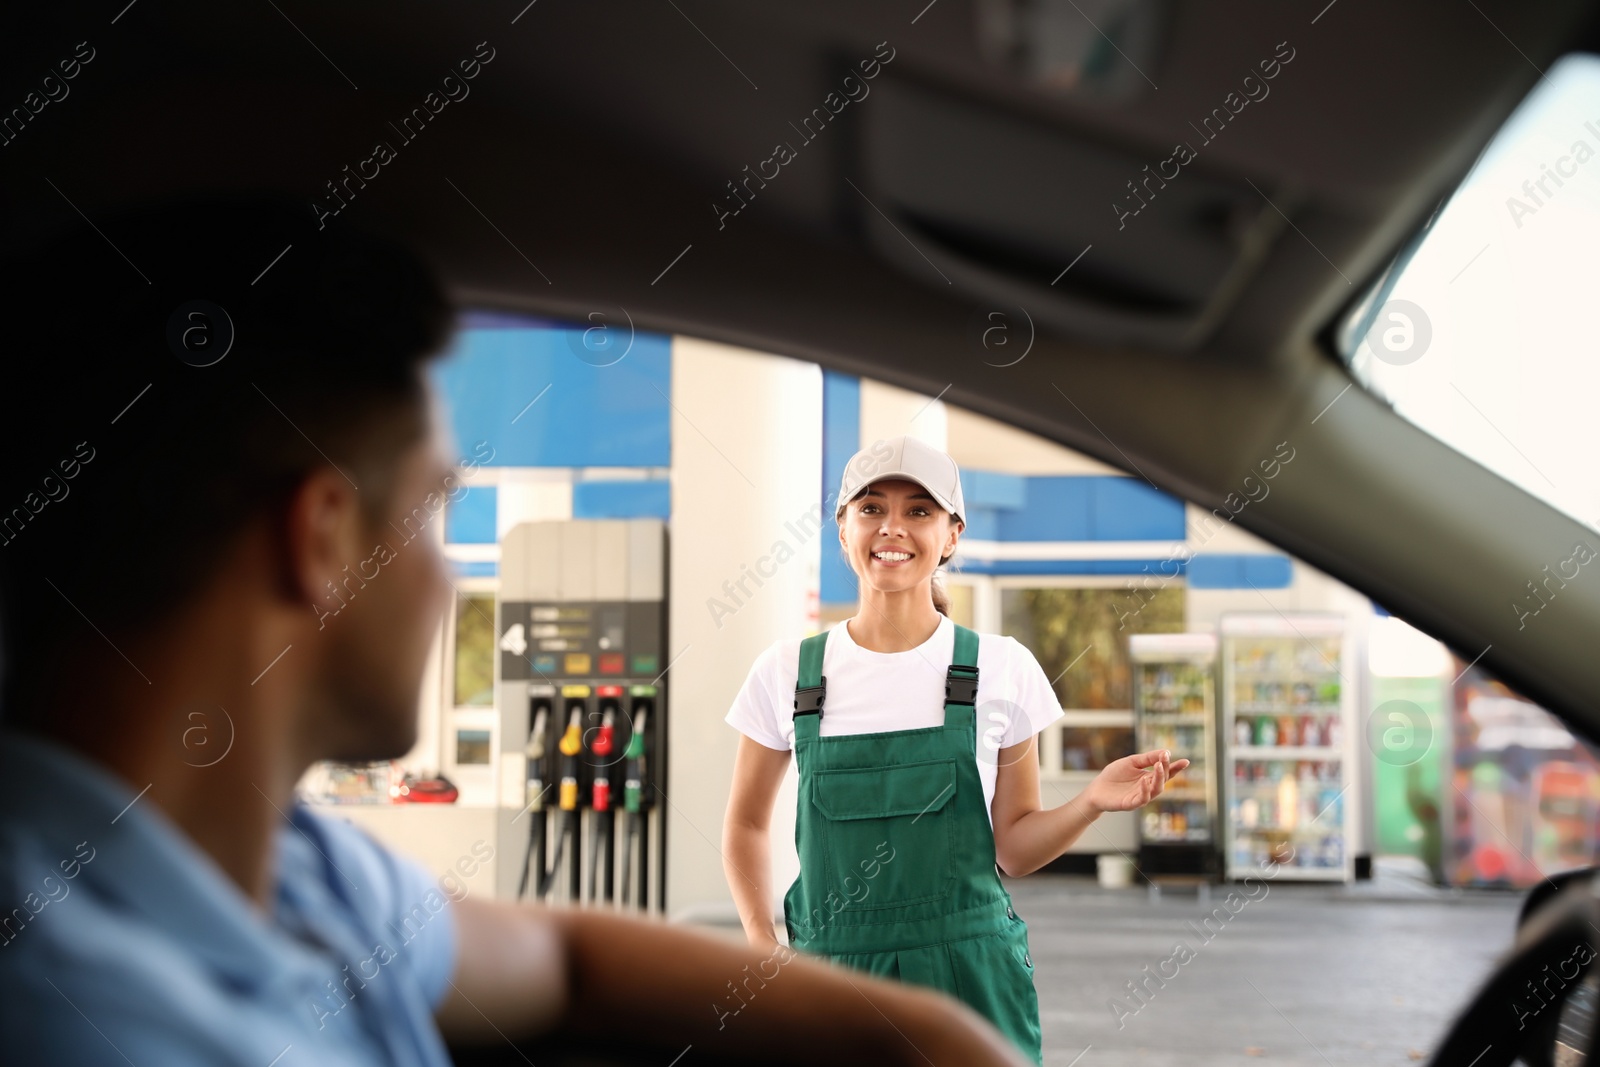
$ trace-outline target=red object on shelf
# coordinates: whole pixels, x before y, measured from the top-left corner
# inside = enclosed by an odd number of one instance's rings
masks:
[[[397,803],[455,803],[459,796],[459,790],[450,780],[442,776],[426,779],[415,779],[408,775],[401,783],[396,799]]]
[[[619,675],[623,673],[625,660],[623,653],[602,653],[599,657],[599,673],[607,675]]]

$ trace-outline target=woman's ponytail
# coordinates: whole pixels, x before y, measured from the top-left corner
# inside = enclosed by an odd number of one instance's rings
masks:
[[[951,602],[939,572],[937,568],[931,579],[930,584],[933,605],[938,612],[946,617],[950,616]],[[940,559],[940,568],[944,567],[952,556],[946,556]]]

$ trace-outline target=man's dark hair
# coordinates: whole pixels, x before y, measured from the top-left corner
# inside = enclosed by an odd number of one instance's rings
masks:
[[[331,463],[355,485],[368,516],[381,513],[398,455],[426,429],[424,364],[448,338],[453,312],[432,271],[402,247],[342,224],[315,231],[304,205],[271,197],[211,196],[99,216],[0,264],[7,356],[0,415],[0,713],[15,725],[72,659],[67,650],[81,642],[107,653],[107,636],[156,624],[202,589],[247,521],[282,505],[311,469]]]

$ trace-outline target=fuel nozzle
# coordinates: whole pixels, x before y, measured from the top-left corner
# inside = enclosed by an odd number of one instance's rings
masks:
[[[645,748],[644,741],[648,715],[648,710],[639,713],[629,740],[624,752],[625,765],[624,770],[624,811],[637,812],[641,810],[641,766]]]
[[[608,707],[603,713],[602,722],[590,747],[592,752],[599,757],[609,756],[614,749],[615,711]],[[602,771],[595,776],[592,787],[592,808],[596,811],[610,811],[611,787],[609,774]]]
[[[563,771],[560,787],[560,808],[564,811],[576,811],[578,807],[578,783],[576,758],[581,751],[581,712],[575,709],[571,713],[568,726],[558,745],[559,750],[565,758],[563,762]]]
[[[526,748],[527,766],[527,795],[525,803],[529,810],[536,812],[543,811],[543,762],[545,754],[545,739],[548,710],[547,706],[541,703],[536,708],[529,740]]]

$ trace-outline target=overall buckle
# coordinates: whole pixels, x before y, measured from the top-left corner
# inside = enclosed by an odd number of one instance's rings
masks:
[[[825,678],[822,678],[817,686],[796,688],[794,701],[795,715],[815,714],[821,718],[825,694]]]
[[[978,687],[978,668],[958,665],[953,665],[948,669],[946,685],[946,703],[974,706]],[[970,677],[965,673],[956,672],[970,672]]]

